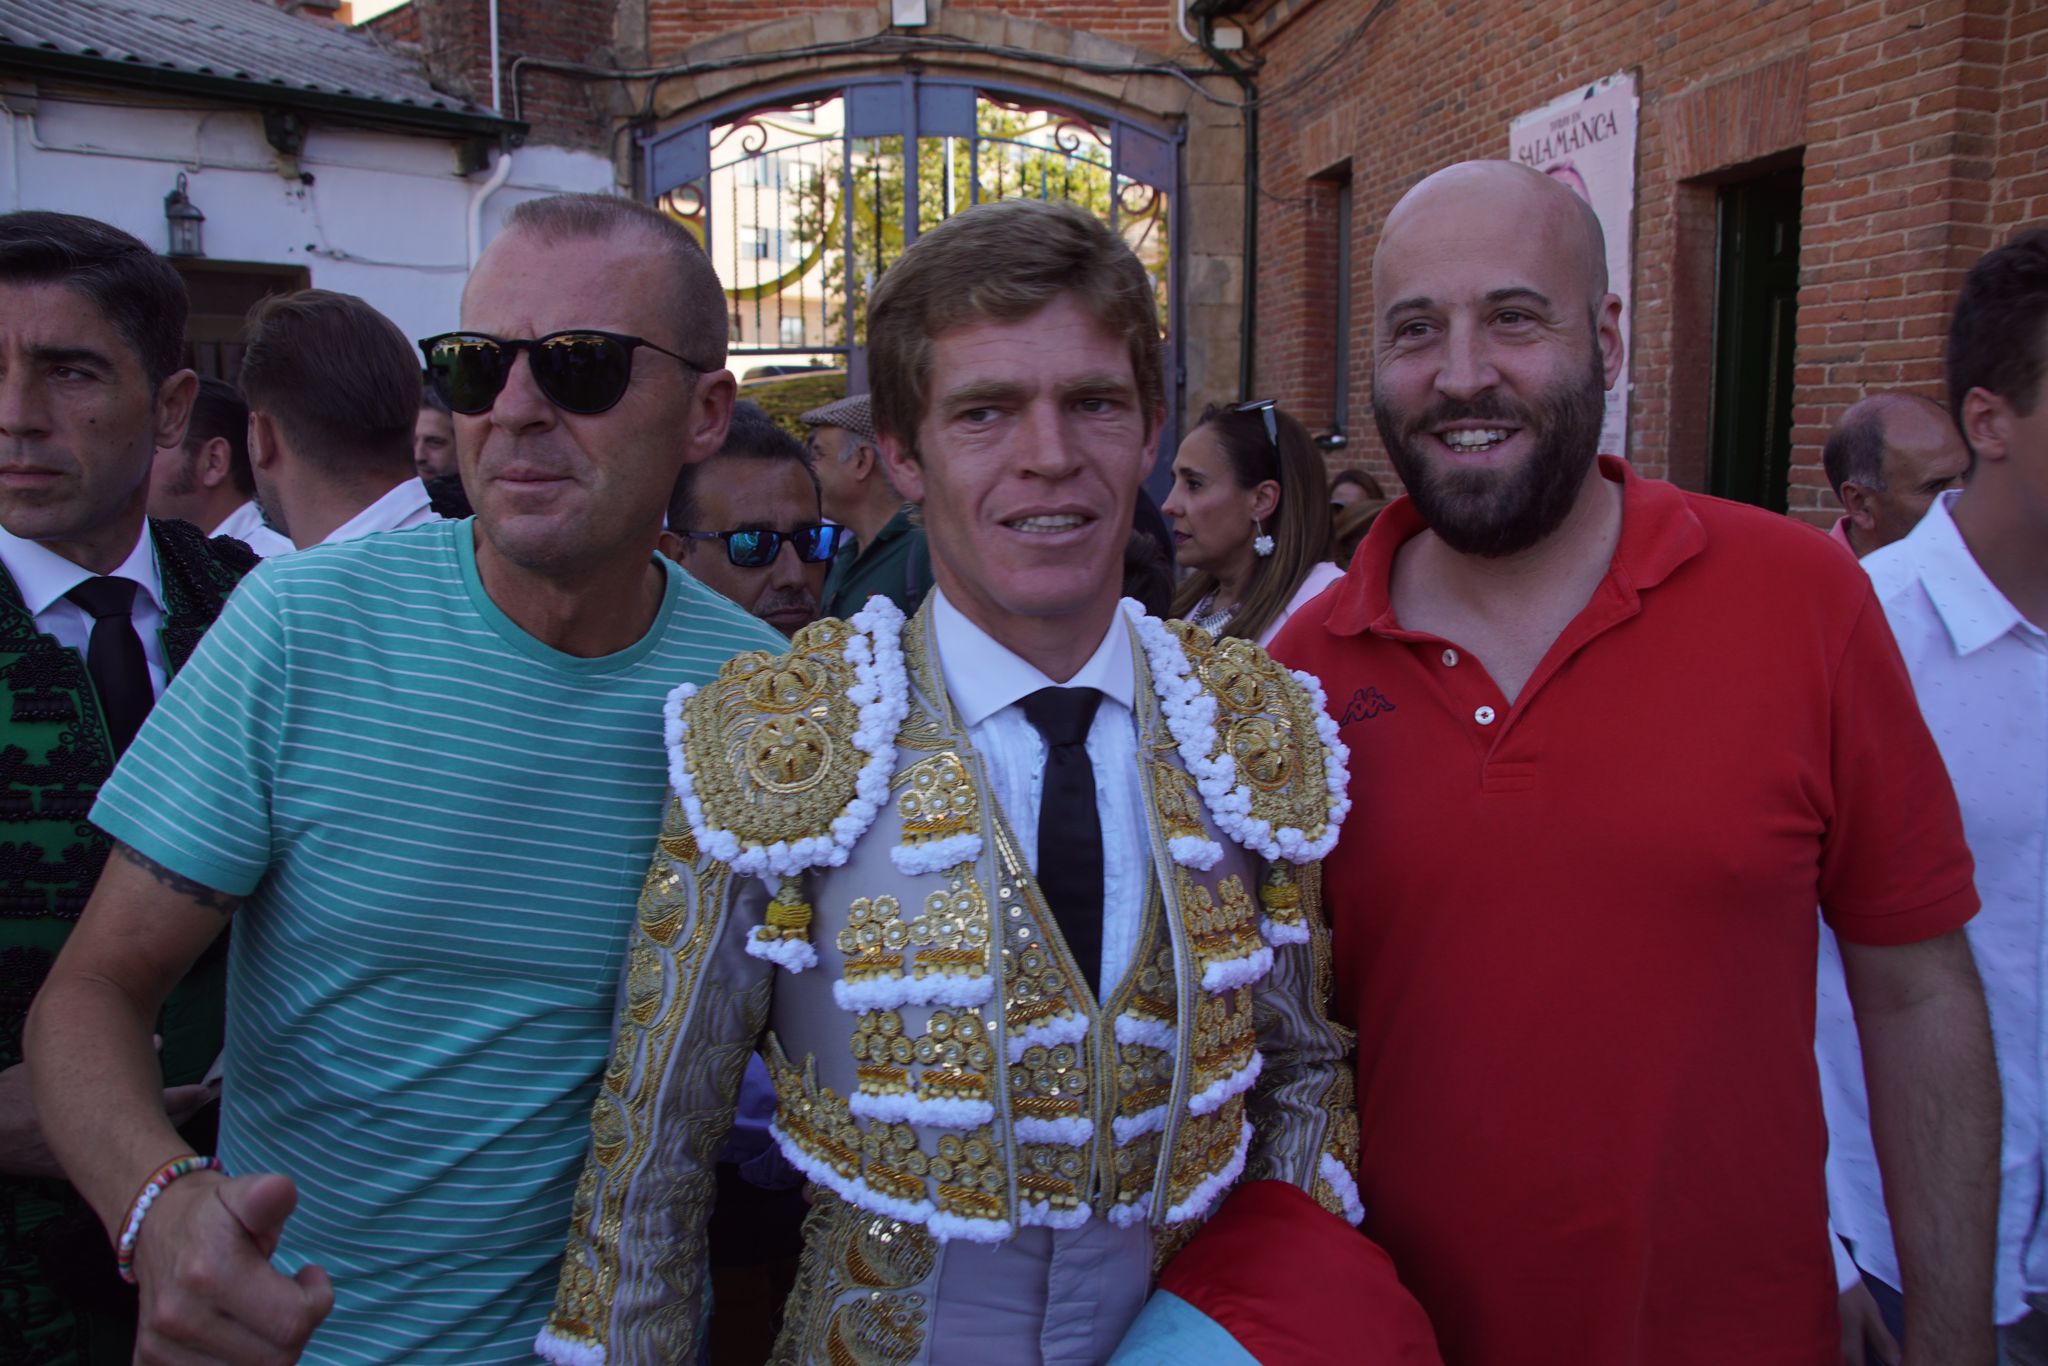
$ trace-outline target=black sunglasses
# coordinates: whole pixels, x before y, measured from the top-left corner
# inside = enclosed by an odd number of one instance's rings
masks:
[[[800,560],[809,563],[827,562],[834,558],[847,539],[849,529],[840,525],[811,525],[799,527],[787,533],[766,529],[753,529],[716,532],[686,531],[680,534],[690,539],[704,541],[723,540],[729,563],[737,567],[758,568],[771,564],[778,555],[785,538],[792,543]]]
[[[504,339],[476,332],[452,332],[418,340],[431,386],[453,412],[471,415],[488,412],[506,384],[518,353],[527,350],[535,384],[552,403],[569,413],[590,414],[606,411],[621,401],[631,381],[633,350],[643,346],[671,357],[701,374],[709,369],[643,338],[587,329],[558,331],[531,339]]]
[[[1234,405],[1231,411],[1238,413],[1259,413],[1263,420],[1264,427],[1270,443],[1277,451],[1278,447],[1277,410],[1277,399],[1261,399]]]

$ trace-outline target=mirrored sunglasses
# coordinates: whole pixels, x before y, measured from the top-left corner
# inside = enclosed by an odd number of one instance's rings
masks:
[[[767,566],[775,560],[785,539],[792,543],[800,560],[811,564],[831,561],[851,535],[846,527],[838,525],[810,525],[799,527],[788,533],[765,529],[752,529],[713,532],[687,531],[679,533],[689,539],[702,541],[723,540],[729,563],[737,567],[756,568]]]
[[[518,353],[526,350],[536,386],[557,407],[576,414],[596,414],[617,405],[631,383],[633,350],[642,346],[671,357],[700,374],[708,369],[644,338],[588,329],[557,331],[533,339],[506,339],[476,332],[452,332],[418,340],[430,384],[453,412],[472,415],[489,411],[506,384]]]

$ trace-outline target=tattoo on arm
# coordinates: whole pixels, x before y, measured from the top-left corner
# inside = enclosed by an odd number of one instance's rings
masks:
[[[231,915],[242,898],[219,891],[176,872],[117,839],[113,844],[114,851],[125,860],[148,874],[165,887],[191,899],[201,906],[218,912],[223,915]]]

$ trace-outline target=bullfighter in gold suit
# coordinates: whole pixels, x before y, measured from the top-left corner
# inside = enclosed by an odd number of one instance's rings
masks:
[[[1156,306],[1150,280],[1125,243],[1091,216],[1063,205],[1012,200],[967,211],[923,236],[880,282],[869,318],[876,415],[891,478],[925,513],[938,588],[909,622],[885,599],[800,632],[786,656],[740,655],[704,690],[677,689],[667,716],[673,800],[633,927],[617,1022],[554,1313],[537,1347],[557,1363],[694,1362],[706,1311],[705,1245],[713,1167],[748,1054],[761,1050],[777,1085],[774,1139],[814,1189],[802,1267],[774,1360],[795,1363],[1091,1363],[1106,1360],[1146,1297],[1154,1271],[1238,1181],[1285,1180],[1356,1223],[1356,1133],[1345,1032],[1325,1018],[1330,969],[1317,866],[1346,813],[1344,757],[1313,680],[1276,667],[1256,645],[1149,618],[1116,592],[1134,499],[1158,441],[1161,414]]]

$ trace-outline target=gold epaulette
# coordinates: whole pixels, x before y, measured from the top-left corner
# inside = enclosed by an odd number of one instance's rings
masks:
[[[1234,637],[1216,638],[1199,626],[1176,620],[1165,623],[1183,648],[1193,675],[1217,704],[1215,723],[1218,747],[1235,761],[1237,780],[1249,790],[1252,820],[1301,831],[1309,840],[1318,840],[1341,813],[1334,811],[1329,768],[1330,752],[1319,729],[1321,702],[1296,678],[1253,641]]]
[[[752,650],[734,657],[686,703],[682,755],[701,809],[703,825],[732,834],[744,849],[830,837],[833,822],[854,798],[865,755],[853,744],[860,714],[850,695],[858,680],[845,652],[853,630],[845,621],[824,618],[800,630],[784,655]]]

